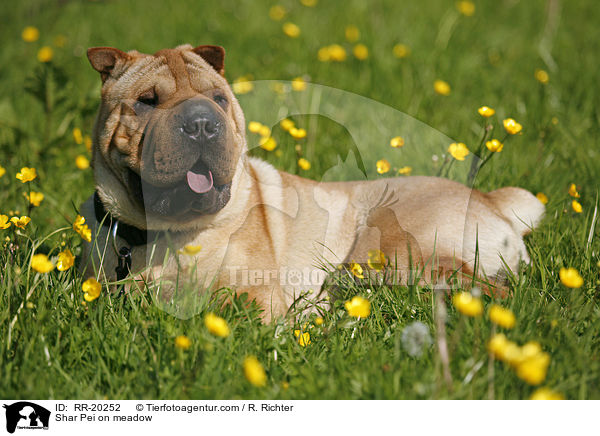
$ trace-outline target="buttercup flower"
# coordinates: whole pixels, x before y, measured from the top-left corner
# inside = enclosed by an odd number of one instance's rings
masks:
[[[235,94],[245,94],[253,90],[254,85],[253,84],[249,79],[248,77],[244,76],[238,78],[233,81],[232,88]]]
[[[78,155],[75,160],[75,164],[78,169],[83,170],[88,169],[90,165],[90,162],[88,158],[82,155]]]
[[[23,40],[26,42],[34,42],[38,40],[39,38],[39,31],[36,27],[30,26],[26,26],[23,30],[21,35]]]
[[[465,315],[473,317],[480,316],[483,311],[483,306],[480,298],[474,297],[470,293],[466,292],[461,292],[454,295],[452,300],[454,305],[458,311]]]
[[[301,169],[306,171],[310,169],[311,168],[311,164],[308,160],[304,158],[300,158],[299,160],[298,158],[298,165]]]
[[[258,133],[262,125],[262,123],[255,121],[250,121],[248,124],[248,130],[253,133]]]
[[[543,382],[546,377],[548,367],[550,363],[550,356],[544,352],[539,352],[535,354],[527,357],[517,366],[516,371],[517,376],[529,384],[534,385],[538,385]]]
[[[3,229],[8,229],[11,225],[11,221],[10,223],[9,218],[7,215],[1,215],[0,213],[0,229],[5,230]]]
[[[512,135],[516,134],[522,131],[522,126],[513,119],[512,118],[508,118],[508,119],[503,120],[503,125],[507,133],[511,134]]]
[[[31,205],[36,207],[40,205],[44,198],[44,194],[39,192],[32,191],[28,194],[24,194],[26,198]]]
[[[343,47],[338,44],[331,44],[333,45],[326,46],[319,49],[318,54],[318,59],[323,62],[331,61],[338,62],[343,62],[346,58],[346,51]]]
[[[188,350],[191,346],[192,345],[191,341],[187,336],[183,335],[180,335],[175,338],[175,346],[180,349],[186,351],[184,350]]]
[[[572,183],[569,188],[569,195],[575,198],[580,198],[580,194],[578,193],[576,185],[573,183]]]
[[[197,254],[202,250],[202,246],[200,245],[188,245],[184,246],[182,250],[181,249],[182,254],[188,255],[189,256],[193,256]]]
[[[462,161],[464,161],[466,156],[470,153],[467,147],[464,143],[451,143],[447,151],[457,160]]]
[[[410,356],[416,357],[420,357],[425,349],[429,347],[432,343],[432,339],[430,334],[429,327],[420,321],[415,321],[403,328],[401,339],[403,347]]]
[[[377,249],[373,250],[368,250],[368,259],[367,263],[370,268],[378,272],[383,270],[387,263],[386,255],[380,250]]]
[[[82,238],[83,239],[88,242],[91,242],[91,230],[85,222],[85,218],[78,214],[73,224],[73,228]]]
[[[58,254],[58,258],[56,266],[59,271],[65,271],[72,267],[74,264],[75,257],[69,249],[66,249]]]
[[[94,278],[88,278],[82,285],[82,289],[84,293],[84,298],[87,302],[91,302],[99,297],[101,293],[101,286],[99,282]]]
[[[75,127],[72,132],[74,140],[76,143],[77,144],[81,144],[83,141],[83,137],[81,129],[77,127]]]
[[[451,89],[450,85],[446,82],[438,79],[439,80],[435,80],[433,86],[434,86],[434,90],[437,94],[445,96],[449,95],[451,91]]]
[[[495,114],[495,110],[487,106],[483,106],[478,109],[478,113],[483,117],[488,118],[494,115]]]
[[[345,303],[345,307],[349,315],[353,317],[361,318],[365,318],[369,316],[371,311],[371,306],[369,300],[366,299],[359,296],[354,296],[353,298]]]
[[[288,37],[293,38],[297,38],[300,34],[301,32],[299,27],[295,24],[290,22],[286,22],[283,26],[283,31]]]
[[[225,319],[212,313],[208,313],[205,318],[205,325],[210,333],[216,336],[223,338],[229,336],[230,330],[227,323]]]
[[[286,13],[286,11],[284,7],[280,5],[275,5],[270,8],[269,12],[269,16],[272,20],[276,21],[280,21],[281,20],[285,17]]]
[[[6,171],[6,169],[0,165],[0,178],[5,175]]]
[[[351,262],[349,266],[350,266],[350,270],[355,277],[362,279],[364,279],[363,270],[360,264],[353,262]]]
[[[496,324],[504,328],[509,329],[513,328],[515,324],[516,320],[514,315],[512,311],[495,304],[490,307],[489,312],[489,316],[491,321]]]
[[[501,152],[503,148],[503,143],[496,139],[493,139],[489,141],[486,141],[486,147],[492,152]]]
[[[536,194],[536,198],[544,205],[548,203],[548,198],[544,193],[540,192]]]
[[[303,91],[305,90],[307,85],[306,84],[305,80],[301,77],[297,77],[293,79],[291,85],[293,90],[296,91]]]
[[[259,142],[259,146],[265,150],[270,151],[274,150],[277,146],[277,143],[273,137],[269,136],[263,136],[260,140]]]
[[[89,135],[85,135],[83,139],[85,147],[88,152],[91,152],[92,146],[92,140],[90,136]]]
[[[41,47],[37,54],[37,58],[39,62],[46,63],[51,61],[53,57],[53,53],[54,53],[52,48],[48,46]]]
[[[323,318],[321,317],[316,317],[314,323],[315,321],[315,324],[319,326],[323,324],[324,322]]]
[[[539,388],[531,395],[530,400],[565,400],[563,395],[552,390],[548,388]]]
[[[459,1],[456,3],[456,7],[459,12],[465,16],[471,17],[470,16],[474,15],[475,11],[475,4],[471,1],[463,0],[465,1]]]
[[[404,146],[405,143],[404,139],[400,136],[396,136],[390,140],[390,146],[394,148],[398,148]]]
[[[287,118],[280,121],[280,125],[283,130],[288,131],[295,127],[295,125],[293,121]]]
[[[544,70],[540,69],[536,69],[534,75],[535,79],[539,82],[543,84],[547,84],[549,81],[549,77],[548,73]]]
[[[309,344],[311,343],[310,336],[311,335],[307,332],[300,332],[302,331],[298,329],[294,330],[294,335],[298,338],[298,342],[300,346],[305,347]]]
[[[492,337],[488,343],[488,349],[497,359],[503,360],[505,355],[506,350],[510,342],[507,339],[505,335],[500,333],[501,334],[496,334]]]
[[[565,286],[571,288],[579,288],[583,285],[584,281],[578,271],[574,268],[570,267],[571,268],[561,268],[559,272],[560,282]]]
[[[264,125],[261,124],[258,129],[258,134],[262,136],[263,137],[269,137],[271,134],[271,130],[268,126]]]
[[[40,273],[48,273],[54,269],[54,264],[49,260],[47,255],[43,254],[34,254],[31,260],[31,268]]]
[[[577,213],[582,213],[583,209],[582,210],[582,206],[578,201],[574,200],[573,200],[571,204],[572,206],[573,211],[574,211]]]
[[[412,167],[408,166],[403,166],[405,167],[399,168],[397,173],[400,175],[410,175],[412,171]]]
[[[24,183],[34,180],[37,176],[36,170],[35,168],[23,167],[16,175],[17,179]]]
[[[369,52],[367,46],[363,44],[358,44],[354,46],[353,51],[354,56],[359,60],[364,60],[368,58]]]
[[[410,52],[410,48],[404,44],[395,44],[392,50],[393,54],[395,57],[400,59],[409,56]]]
[[[255,356],[249,356],[244,359],[243,368],[244,374],[247,380],[253,385],[257,387],[263,387],[266,385],[267,377],[264,369],[262,365]]]
[[[381,159],[376,162],[376,167],[377,173],[382,174],[384,174],[388,172],[391,168],[391,164],[385,159]]]
[[[350,25],[345,28],[345,36],[347,41],[352,43],[357,41],[360,37],[360,33],[359,29],[355,26],[354,25]]]
[[[298,139],[302,139],[306,137],[307,133],[305,129],[301,128],[291,127],[288,132],[293,138]]]
[[[15,227],[19,228],[24,229],[31,220],[32,219],[26,216],[21,216],[20,218],[18,217],[13,217],[9,220],[14,224]]]

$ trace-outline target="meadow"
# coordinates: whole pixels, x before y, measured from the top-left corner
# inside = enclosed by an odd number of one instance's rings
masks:
[[[600,163],[597,67],[600,57],[600,12],[593,1],[519,0],[450,2],[439,0],[408,1],[242,0],[161,2],[28,0],[1,5],[0,136],[0,394],[1,398],[171,399],[524,399],[533,398],[600,399],[600,227],[597,223]],[[509,276],[509,297],[474,296],[455,286],[451,296],[423,286],[385,285],[354,279],[361,271],[354,267],[336,285],[339,295],[329,310],[292,320],[261,324],[258,307],[228,288],[203,299],[199,312],[187,320],[170,315],[146,293],[123,299],[107,293],[105,283],[98,298],[87,288],[66,250],[78,258],[82,237],[72,228],[80,205],[95,191],[89,146],[102,83],[85,56],[88,46],[109,46],[148,53],[185,43],[222,45],[226,51],[226,76],[238,95],[247,120],[267,124],[276,146],[249,130],[250,154],[266,159],[280,169],[321,181],[353,149],[363,160],[358,165],[367,178],[435,173],[467,179],[468,166],[447,149],[451,143],[464,143],[470,151],[492,156],[473,181],[483,192],[511,185],[526,188],[547,204],[545,219],[526,240],[532,262]],[[318,90],[332,88],[373,101],[406,123],[402,147],[390,146],[395,127],[382,116],[357,138],[350,126],[311,112],[289,116],[306,136],[269,123],[278,114],[257,95],[292,95],[300,108],[310,107]],[[341,120],[361,119],[370,106],[347,105],[339,110]],[[486,125],[494,126],[486,138],[503,140],[503,149],[493,152],[481,139]],[[523,128],[513,135],[502,121],[513,117]],[[447,354],[438,350],[442,340],[447,342]],[[36,169],[33,180],[23,167]],[[376,261],[364,269],[382,269]]]

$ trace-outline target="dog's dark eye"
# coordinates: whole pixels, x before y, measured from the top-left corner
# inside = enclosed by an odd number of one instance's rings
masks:
[[[228,101],[226,97],[220,94],[218,94],[214,96],[213,99],[223,110],[226,110],[227,109]]]
[[[134,105],[134,109],[137,114],[139,114],[145,111],[158,105],[158,97],[154,90],[148,90],[140,95]]]

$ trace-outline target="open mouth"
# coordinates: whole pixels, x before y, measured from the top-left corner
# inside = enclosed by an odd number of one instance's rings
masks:
[[[129,169],[129,183],[130,193],[145,210],[147,214],[158,216],[164,219],[175,218],[179,220],[186,217],[193,218],[194,216],[212,214],[223,208],[230,198],[231,183],[215,186],[212,172],[199,160],[186,174],[184,178],[173,186],[165,187],[155,186],[143,179],[140,175]]]

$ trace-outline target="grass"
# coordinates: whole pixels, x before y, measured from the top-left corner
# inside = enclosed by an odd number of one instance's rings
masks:
[[[475,186],[485,191],[513,184],[550,197],[544,222],[526,241],[533,261],[511,280],[512,295],[499,303],[513,310],[518,323],[505,335],[519,344],[537,340],[552,359],[543,384],[571,399],[600,399],[600,286],[600,241],[593,219],[598,193],[600,165],[597,67],[600,37],[598,9],[592,1],[477,2],[474,17],[460,16],[453,4],[439,0],[420,2],[372,1],[320,2],[313,9],[293,0],[279,2],[289,11],[284,20],[298,24],[303,32],[296,40],[283,35],[282,23],[268,18],[272,2],[221,0],[217,6],[189,0],[172,7],[166,2],[55,2],[38,0],[1,7],[3,49],[0,55],[0,164],[7,172],[0,180],[0,214],[29,214],[33,220],[23,231],[1,230],[0,306],[0,391],[5,398],[240,398],[325,399],[331,398],[472,399],[493,398],[526,399],[535,391],[502,362],[489,362],[485,344],[494,330],[486,314],[492,300],[484,295],[484,317],[468,319],[448,303],[447,333],[452,384],[444,383],[440,356],[434,344],[419,358],[411,357],[403,347],[402,334],[407,325],[418,319],[435,332],[433,293],[428,288],[377,285],[345,281],[340,287],[341,296],[319,326],[309,317],[310,345],[301,348],[292,331],[305,323],[261,325],[256,307],[227,289],[217,295],[231,303],[220,309],[217,296],[203,299],[201,313],[185,321],[168,314],[147,295],[122,300],[108,294],[82,306],[81,278],[75,269],[38,275],[28,267],[32,251],[55,254],[66,246],[78,255],[81,240],[70,228],[79,205],[94,191],[92,171],[75,168],[75,157],[88,152],[72,138],[75,126],[90,135],[99,98],[100,80],[85,60],[85,48],[104,45],[149,52],[183,43],[223,45],[227,51],[226,70],[229,81],[251,73],[254,80],[289,80],[298,76],[385,104],[401,125],[408,126],[423,147],[444,146],[458,140],[475,149],[483,124],[475,109],[484,104],[496,108],[496,121],[512,115],[524,126],[523,134],[511,139],[478,175]],[[339,109],[342,120],[363,120],[361,141],[352,132],[352,126],[313,114],[293,118],[310,132],[301,150],[313,165],[309,171],[298,170],[293,142],[275,128],[281,157],[257,148],[251,152],[274,163],[276,167],[320,180],[338,160],[357,147],[371,178],[375,160],[387,157],[394,167],[414,165],[416,174],[432,162],[415,163],[426,151],[412,156],[408,142],[398,156],[387,145],[396,125],[384,117],[368,121],[366,107],[351,104]],[[352,49],[344,39],[344,28],[351,23],[361,29],[360,41],[370,49],[367,61],[349,58],[341,63],[317,62],[318,48],[335,42]],[[255,92],[239,96],[248,121],[277,119]],[[256,355],[269,376],[265,388],[254,387],[243,377],[242,362],[247,355]],[[356,294],[370,299],[372,315],[359,321],[349,317],[342,304]],[[226,319],[233,333],[224,339],[212,336],[203,324],[204,314],[213,310]],[[568,289],[558,281],[560,267],[574,266],[585,279],[581,289]],[[54,59],[47,65],[36,60],[39,47],[52,44],[57,34],[66,36],[65,47],[54,47]],[[29,187],[13,177],[22,166],[36,167],[39,176]],[[578,184],[583,213],[573,213],[567,189],[572,182]],[[45,193],[41,206],[29,211],[23,195],[29,189]],[[20,39],[21,30],[29,24],[40,28],[40,40],[29,44]],[[452,85],[450,96],[435,95],[432,84],[438,77]],[[411,56],[399,60],[391,54],[396,42],[410,46]],[[174,337],[183,334],[191,338],[192,347],[185,351],[175,348]],[[535,69],[548,70],[551,79],[545,86],[534,79]],[[309,88],[305,103],[298,93],[298,108],[308,106],[316,94]],[[369,149],[369,139],[384,145]]]

